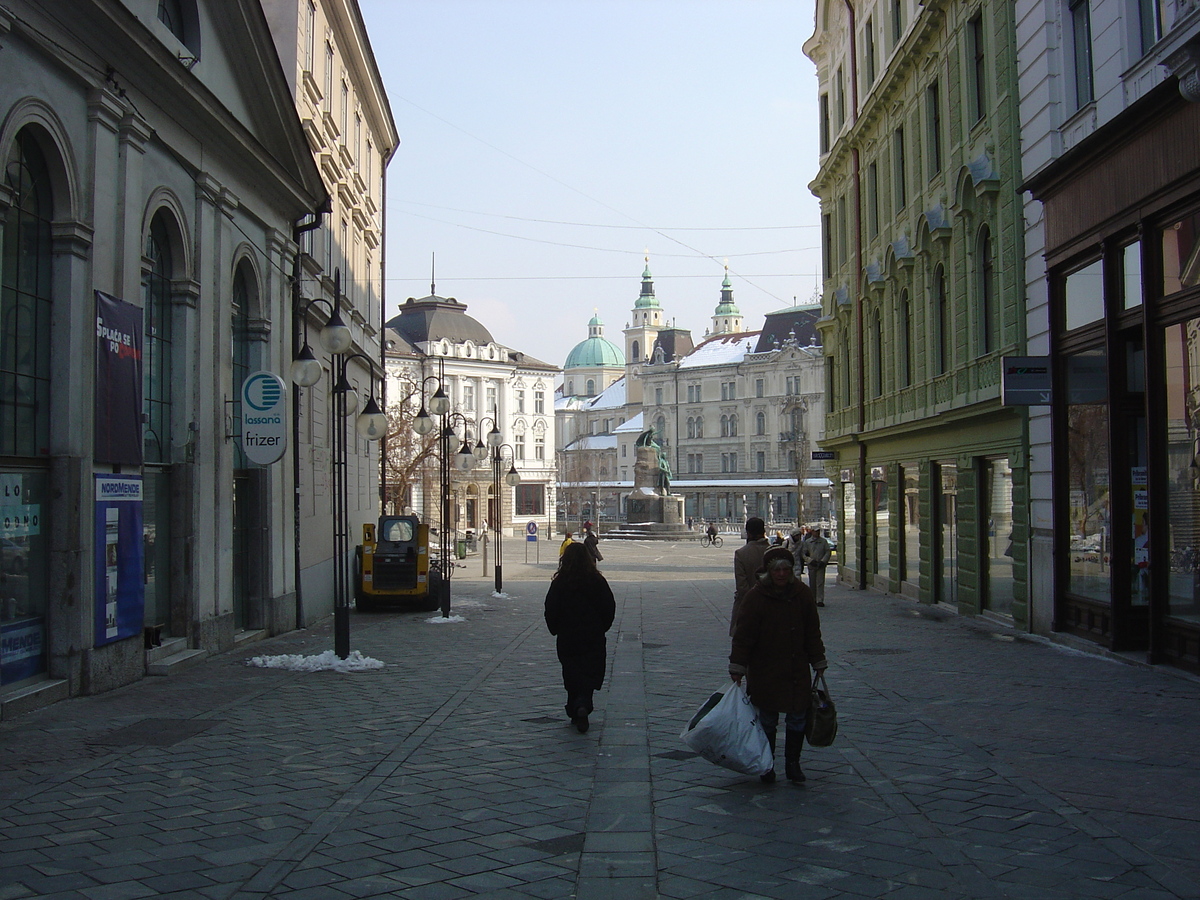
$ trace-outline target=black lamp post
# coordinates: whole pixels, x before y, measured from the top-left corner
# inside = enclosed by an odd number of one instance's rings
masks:
[[[450,581],[453,571],[453,534],[450,528],[451,516],[451,440],[455,433],[451,422],[457,417],[467,421],[463,414],[450,412],[450,402],[444,390],[445,377],[444,360],[439,358],[439,374],[423,377],[421,384],[421,406],[412,426],[418,434],[426,435],[439,427],[432,417],[437,416],[441,419],[438,454],[440,490],[441,522],[439,533],[439,559],[436,567],[431,570],[431,588],[440,597],[442,616],[448,619],[451,599]],[[431,381],[437,386],[434,392],[430,397],[427,411],[424,394],[426,384]],[[433,575],[436,575],[436,585],[432,584]],[[468,446],[467,455],[474,458]]]
[[[371,375],[370,397],[355,424],[359,434],[367,440],[380,440],[386,433],[387,420],[374,397],[375,361],[363,353],[346,354],[353,342],[352,334],[341,318],[340,269],[334,269],[334,303],[318,297],[306,302],[301,313],[306,322],[308,308],[315,302],[330,306],[330,315],[320,334],[321,345],[330,355],[334,373],[333,398],[334,413],[333,496],[334,617],[335,653],[344,660],[349,654],[349,533],[346,418],[357,412],[360,398],[347,379],[348,364],[355,359],[364,360]],[[308,344],[306,332],[304,344],[291,366],[291,380],[299,387],[312,387],[323,377],[323,367]]]
[[[480,437],[472,451],[476,460],[481,462],[491,454],[493,489],[493,496],[496,504],[492,520],[495,548],[495,593],[502,593],[503,541],[502,529],[503,511],[503,502],[500,490],[503,451],[508,449],[510,458],[510,469],[503,479],[507,485],[514,486],[520,483],[520,476],[515,467],[515,452],[510,445],[502,443],[502,436],[497,424],[497,414],[494,409],[492,417],[483,417],[479,423]],[[487,445],[485,448],[482,437],[484,423],[491,421],[492,427],[487,436]]]

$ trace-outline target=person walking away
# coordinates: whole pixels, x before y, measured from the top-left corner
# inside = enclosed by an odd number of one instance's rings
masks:
[[[580,733],[586,733],[589,727],[589,716],[593,710],[593,692],[602,688],[606,664],[606,634],[615,618],[615,599],[609,584],[596,567],[595,561],[583,543],[572,542],[565,549],[545,599],[544,617],[550,633],[555,636],[557,653],[562,669],[563,684],[567,695],[566,712]]]
[[[801,555],[802,563],[809,571],[809,586],[813,594],[817,607],[824,607],[824,593],[826,568],[831,558],[832,548],[828,541],[818,529],[809,529],[801,545]]]
[[[571,532],[566,532],[565,538],[560,545],[559,553],[560,561],[566,549],[570,544],[574,543],[573,537]]]
[[[595,562],[603,561],[603,557],[598,548],[599,539],[595,532],[591,521],[585,523],[583,527],[585,535],[583,541],[584,545]]]
[[[819,614],[810,589],[794,576],[794,558],[785,548],[772,548],[763,556],[763,569],[757,577],[757,583],[743,598],[732,639],[729,660],[729,675],[738,685],[745,677],[750,700],[756,706],[773,755],[775,751],[779,714],[785,715],[785,775],[790,782],[800,783],[806,780],[800,764],[807,712],[811,705],[812,669],[819,675],[828,667],[820,629]],[[774,768],[760,777],[764,783],[775,783]]]
[[[751,517],[745,522],[746,544],[735,551],[733,561],[735,584],[734,598],[730,621],[730,635],[732,636],[741,600],[750,589],[755,586],[755,577],[762,563],[763,557],[770,545],[765,535],[765,521],[758,517]]]

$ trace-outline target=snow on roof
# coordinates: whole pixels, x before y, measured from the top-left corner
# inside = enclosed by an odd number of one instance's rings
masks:
[[[595,397],[585,403],[587,409],[596,410],[622,407],[626,406],[626,386],[624,376],[610,385]]]
[[[639,412],[637,415],[617,427],[614,431],[614,434],[634,432],[640,433],[644,430],[643,421],[643,413]]]
[[[615,435],[609,434],[607,435],[583,435],[565,447],[563,451],[617,449],[617,439]]]
[[[680,368],[685,369],[741,363],[745,356],[753,351],[759,337],[759,332],[745,332],[729,335],[720,335],[706,340],[680,362]]]

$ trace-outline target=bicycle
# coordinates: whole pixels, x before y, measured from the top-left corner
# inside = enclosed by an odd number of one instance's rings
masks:
[[[706,533],[700,539],[700,547],[707,547],[712,546],[720,549],[723,543],[723,540],[719,535],[711,536]]]

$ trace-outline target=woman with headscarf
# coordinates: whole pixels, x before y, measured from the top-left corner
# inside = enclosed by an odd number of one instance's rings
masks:
[[[785,715],[785,774],[789,781],[800,783],[807,780],[800,765],[807,711],[811,704],[812,677],[810,668],[820,674],[827,666],[817,607],[810,589],[794,576],[794,556],[783,547],[772,547],[765,553],[756,584],[742,599],[734,626],[729,663],[729,675],[738,684],[745,676],[750,699],[760,712],[760,719],[774,754],[779,715]],[[759,777],[765,783],[773,783],[776,779],[774,769]]]
[[[557,654],[562,667],[563,684],[567,694],[566,713],[581,734],[589,729],[588,717],[593,710],[593,692],[602,688],[606,664],[606,634],[615,618],[615,599],[607,581],[598,570],[594,559],[582,542],[572,542],[565,547],[545,600],[545,620],[550,633],[557,638]]]

